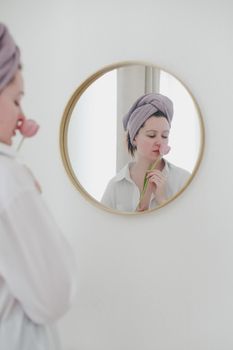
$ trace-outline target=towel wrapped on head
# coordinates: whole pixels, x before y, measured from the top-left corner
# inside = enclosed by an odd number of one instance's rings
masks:
[[[172,120],[173,114],[173,104],[171,100],[167,97],[161,94],[157,93],[150,93],[142,96],[137,99],[123,119],[123,124],[125,131],[128,131],[129,133],[131,143],[132,143],[139,129],[145,121],[155,113],[161,111],[167,119],[170,125]]]
[[[17,70],[20,66],[20,52],[6,26],[2,23],[0,23],[0,93],[4,88],[13,78],[17,71]]]

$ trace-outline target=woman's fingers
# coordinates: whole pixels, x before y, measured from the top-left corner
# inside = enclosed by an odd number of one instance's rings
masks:
[[[150,181],[148,182],[156,184],[158,186],[160,186],[164,184],[165,183],[165,179],[161,179],[155,176],[154,176],[148,180]]]
[[[149,184],[154,188],[153,191],[156,200],[158,204],[159,204],[163,203],[166,199],[165,189],[167,180],[167,174],[165,173],[163,173],[159,170],[155,170],[148,172],[147,176]]]
[[[162,179],[166,179],[166,175],[161,172],[162,171],[156,170],[155,171],[148,173],[147,177],[148,179],[155,178]]]

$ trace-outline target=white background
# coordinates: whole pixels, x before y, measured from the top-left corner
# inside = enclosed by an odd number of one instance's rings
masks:
[[[146,0],[142,1],[120,0],[96,1],[66,0],[60,1],[0,0],[0,17],[10,28],[13,35],[22,49],[26,95],[24,101],[25,113],[31,118],[37,119],[42,127],[36,139],[26,140],[21,152],[40,180],[46,200],[75,251],[79,267],[77,273],[79,288],[76,302],[68,314],[60,321],[59,326],[65,350],[222,350],[233,350],[233,238],[232,221],[233,169],[231,152],[233,148],[232,130],[233,126],[232,111],[233,45],[232,34],[233,26],[232,15],[233,5],[231,0]],[[126,60],[140,60],[155,64],[175,74],[190,88],[202,111],[206,128],[206,144],[204,156],[200,169],[187,190],[172,203],[153,213],[137,216],[123,216],[111,214],[92,205],[75,190],[64,170],[59,150],[59,127],[64,108],[71,94],[86,78],[105,65]]]

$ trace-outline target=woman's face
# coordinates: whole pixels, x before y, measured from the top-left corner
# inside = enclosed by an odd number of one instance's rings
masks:
[[[22,112],[20,104],[23,93],[23,81],[22,76],[20,71],[17,71],[15,77],[4,89],[0,94],[0,142],[10,145],[12,144],[12,138],[16,133],[17,128],[18,124],[22,117]]]
[[[156,117],[152,116],[146,121],[144,125],[139,131],[134,140],[134,143],[137,147],[137,154],[138,158],[144,158],[151,162],[156,160],[160,154],[159,149],[162,144],[168,144],[168,140],[170,129],[170,125],[165,117]]]

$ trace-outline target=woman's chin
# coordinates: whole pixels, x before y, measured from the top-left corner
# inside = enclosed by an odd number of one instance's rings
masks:
[[[159,157],[159,153],[155,152],[157,153],[153,153],[152,157],[151,155],[151,160],[154,161],[156,161]]]

